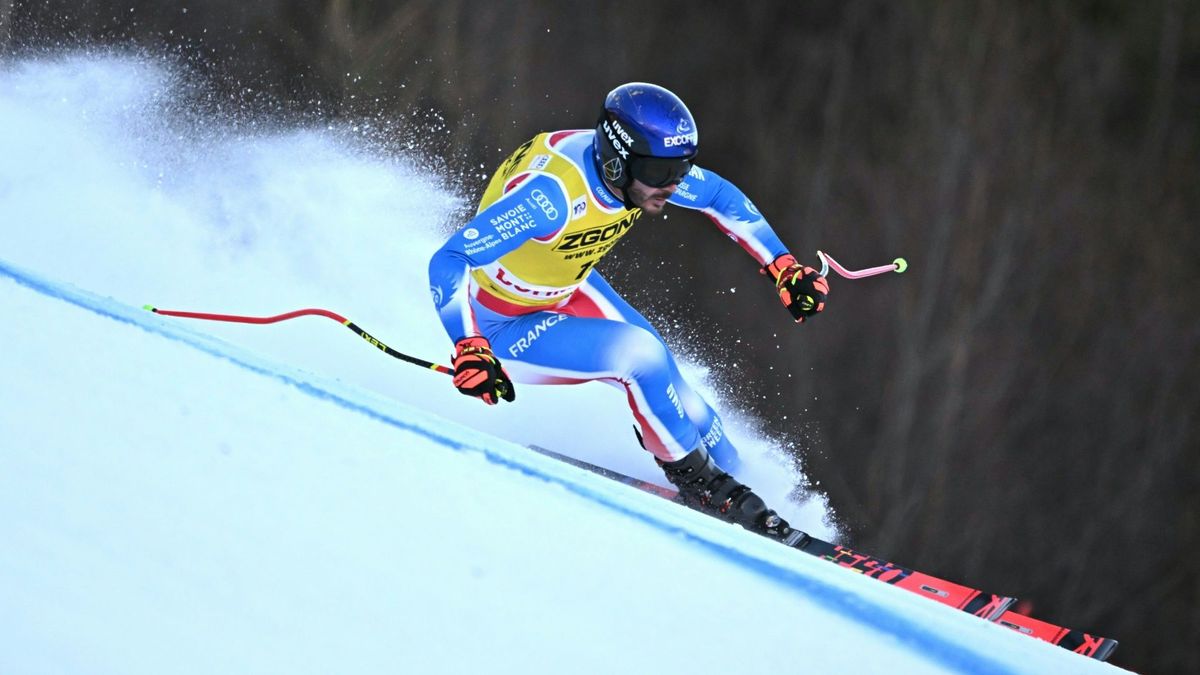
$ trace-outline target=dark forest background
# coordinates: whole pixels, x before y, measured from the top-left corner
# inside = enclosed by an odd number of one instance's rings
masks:
[[[827,494],[856,546],[936,574],[1031,600],[1037,616],[1121,639],[1114,663],[1146,672],[1200,672],[1200,232],[1200,2],[1176,0],[702,2],[680,3],[567,1],[363,0],[0,1],[0,48],[8,57],[62,46],[118,45],[173,55],[208,77],[233,109],[268,100],[276,116],[387,120],[468,198],[477,195],[484,174],[536,131],[592,126],[605,92],[624,81],[644,80],[666,85],[688,102],[702,134],[700,163],[733,180],[751,196],[799,258],[812,264],[819,247],[853,268],[908,258],[910,272],[853,282],[834,278],[827,312],[804,326],[793,325],[750,259],[699,215],[675,209],[666,221],[644,222],[601,268],[648,313],[685,326],[690,344],[778,438],[790,439],[798,461]]]

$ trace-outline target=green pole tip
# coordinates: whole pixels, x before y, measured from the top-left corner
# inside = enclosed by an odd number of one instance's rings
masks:
[[[153,312],[156,310],[155,309],[152,305],[146,304],[147,305],[143,305],[143,309],[149,311]]]
[[[896,266],[896,273],[902,273],[906,271],[908,264],[906,260],[901,257],[899,257],[894,260],[893,264]]]

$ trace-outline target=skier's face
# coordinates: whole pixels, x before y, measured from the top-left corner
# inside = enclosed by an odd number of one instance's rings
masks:
[[[670,185],[663,187],[651,187],[633,178],[627,188],[629,200],[632,204],[641,208],[647,215],[656,216],[662,213],[669,197],[676,191],[678,185]]]

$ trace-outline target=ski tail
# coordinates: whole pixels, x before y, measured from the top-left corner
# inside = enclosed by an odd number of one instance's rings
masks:
[[[678,491],[672,488],[663,486],[647,481],[639,479],[581,460],[535,445],[529,445],[528,448],[546,456],[586,470],[616,481],[675,502],[678,496]]]
[[[997,623],[1026,635],[1042,640],[1077,653],[1103,662],[1109,657],[1119,644],[1117,640],[1089,634],[1079,630],[1066,628],[1012,611],[1006,611],[997,619]]]

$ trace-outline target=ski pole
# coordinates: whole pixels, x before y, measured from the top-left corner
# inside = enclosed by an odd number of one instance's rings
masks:
[[[831,268],[841,276],[848,279],[857,279],[891,272],[902,273],[907,269],[907,261],[901,257],[896,258],[891,264],[858,270],[850,270],[844,267],[827,254],[818,250],[817,255],[822,260],[821,276],[827,276]]]
[[[328,310],[316,308],[302,309],[273,316],[261,317],[207,313],[160,309],[149,305],[144,305],[144,309],[160,315],[176,317],[240,323],[259,324],[275,323],[303,316],[321,316],[337,321],[386,354],[400,360],[446,374],[453,375],[454,371],[449,367],[431,362],[396,351],[341,315]]]
[[[454,369],[396,351],[346,318],[329,310],[317,308],[308,308],[265,317],[209,313],[162,309],[146,304],[143,308],[159,315],[206,320],[255,324],[266,324],[284,321],[304,316],[321,316],[337,321],[386,354],[400,360],[445,374],[453,375]],[[830,256],[822,251],[816,251],[822,262],[821,275],[826,277],[831,269],[844,278],[857,279],[891,272],[902,273],[907,269],[907,263],[904,258],[896,258],[891,264],[858,270],[851,270],[844,267]]]

